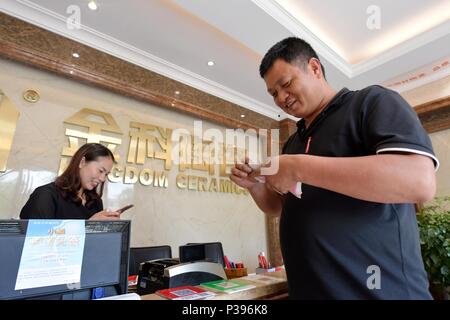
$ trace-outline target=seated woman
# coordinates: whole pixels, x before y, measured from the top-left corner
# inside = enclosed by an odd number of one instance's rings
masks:
[[[57,177],[54,182],[36,188],[25,205],[22,209],[20,215],[20,219],[75,219],[108,220],[119,219],[120,215],[118,212],[112,212],[103,210],[102,195],[104,184],[115,160],[111,151],[101,144],[95,143],[87,143],[77,150],[66,169],[61,176]]]

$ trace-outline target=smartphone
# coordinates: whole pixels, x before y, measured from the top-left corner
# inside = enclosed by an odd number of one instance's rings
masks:
[[[129,209],[135,206],[132,204],[128,205],[127,205],[115,211],[119,213],[120,213],[120,214]]]

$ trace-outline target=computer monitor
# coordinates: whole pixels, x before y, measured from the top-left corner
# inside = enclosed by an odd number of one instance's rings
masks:
[[[171,247],[168,245],[162,245],[160,246],[138,247],[134,247],[130,248],[129,271],[129,275],[137,275],[139,272],[139,267],[141,263],[146,261],[165,258],[172,258]]]
[[[210,242],[206,243],[189,243],[185,245],[179,246],[179,256],[180,262],[184,262],[199,261],[204,260],[218,263],[225,267],[224,258],[223,248],[221,242]]]
[[[96,293],[103,292],[104,297],[127,293],[128,281],[128,266],[130,242],[130,221],[126,220],[110,221],[85,221],[85,239],[82,263],[80,283],[73,285],[56,285],[19,290],[15,290],[17,277],[28,224],[29,220],[0,220],[0,299],[38,299],[61,300],[87,300],[92,299],[94,289]]]

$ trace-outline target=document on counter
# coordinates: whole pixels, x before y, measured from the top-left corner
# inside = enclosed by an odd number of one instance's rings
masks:
[[[250,275],[244,278],[247,280],[254,282],[265,284],[269,284],[278,283],[286,281],[285,279],[281,278],[263,275],[257,274],[253,275]]]
[[[216,294],[210,291],[205,290],[201,288],[193,286],[181,286],[179,287],[171,288],[159,290],[155,292],[157,294],[165,298],[176,300],[202,300],[209,299],[215,296]]]
[[[15,290],[17,290],[66,284],[79,284],[80,280],[85,238],[85,220],[29,220],[26,235],[15,286]]]
[[[134,293],[126,293],[128,294],[124,294],[107,297],[98,299],[94,299],[94,301],[111,300],[141,300],[141,298],[138,294]]]
[[[216,290],[220,292],[227,293],[231,294],[237,292],[251,289],[256,287],[255,285],[249,284],[242,281],[236,280],[232,279],[234,280],[217,280],[203,283],[199,284],[203,287],[210,289]]]

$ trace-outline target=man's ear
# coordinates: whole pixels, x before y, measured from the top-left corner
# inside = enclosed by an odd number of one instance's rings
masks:
[[[310,58],[309,63],[308,63],[315,76],[323,78],[323,76],[321,68],[321,63],[319,59],[312,57],[314,58]]]
[[[80,169],[85,166],[86,162],[86,161],[85,157],[83,157],[80,162],[79,165],[79,167]]]

